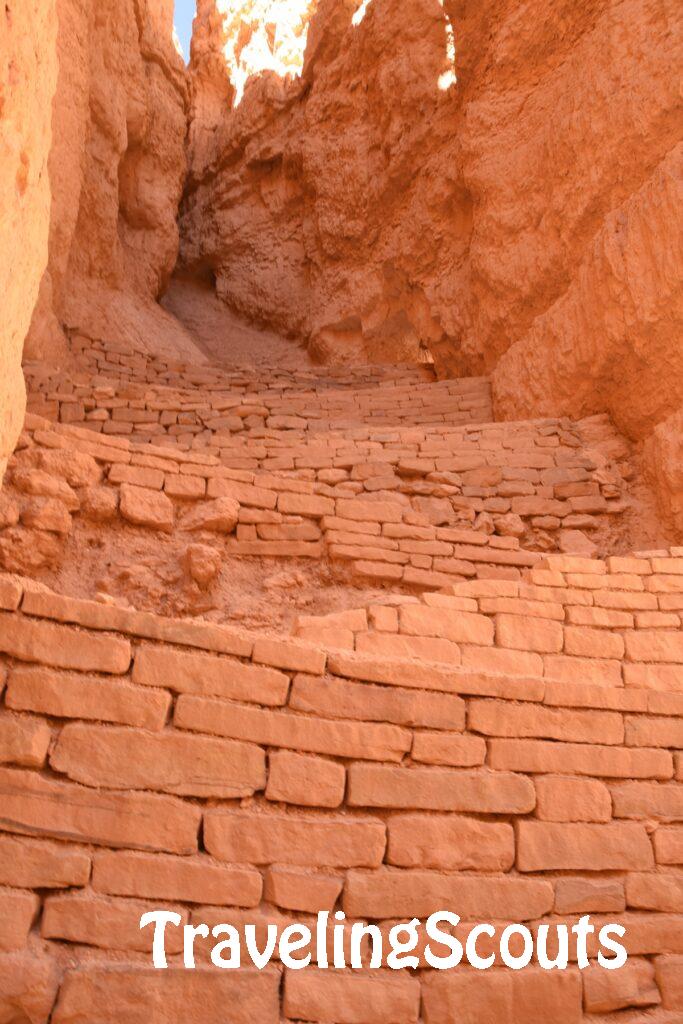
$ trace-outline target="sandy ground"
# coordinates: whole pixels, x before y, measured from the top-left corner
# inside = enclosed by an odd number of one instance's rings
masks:
[[[232,365],[268,367],[293,370],[312,368],[314,365],[303,344],[249,324],[242,320],[217,298],[210,285],[187,277],[174,276],[162,301],[162,306],[177,318],[191,335],[199,348],[210,360]]]
[[[314,559],[272,559],[233,557],[225,552],[225,539],[217,535],[158,534],[117,521],[100,528],[76,517],[72,534],[63,542],[59,566],[29,573],[33,577],[53,590],[75,597],[109,600],[116,604],[171,616],[199,616],[210,621],[238,624],[250,629],[289,633],[299,614],[316,615],[364,606],[375,601],[382,603],[401,590],[396,587],[367,586],[359,579],[352,579],[346,564]],[[199,541],[222,553],[219,577],[203,590],[190,577],[185,559],[188,546]]]

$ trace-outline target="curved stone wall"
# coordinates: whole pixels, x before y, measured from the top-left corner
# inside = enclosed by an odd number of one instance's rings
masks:
[[[0,579],[1,714],[0,905],[4,922],[0,958],[0,1012],[7,1020],[101,1023],[128,1020],[186,1021],[193,1000],[203,1021],[221,1023],[230,999],[231,1020],[278,1024],[281,1018],[346,1024],[472,1021],[495,1005],[503,1020],[619,1021],[621,1008],[653,1007],[652,1019],[673,1024],[681,1010],[680,972],[683,954],[683,894],[680,881],[683,763],[681,759],[683,554],[680,549],[600,562],[554,555],[519,582],[476,580],[404,606],[373,608],[347,616],[353,651],[246,633],[58,596],[14,576]],[[393,923],[448,908],[463,918],[455,933],[463,941],[477,920],[493,922],[492,950],[508,921],[526,922],[532,932],[589,915],[594,926],[622,923],[630,961],[617,973],[596,967],[597,938],[588,940],[589,967],[580,971],[573,944],[567,971],[432,970],[421,945],[417,970],[369,970],[366,945],[362,971],[308,968],[222,971],[210,963],[213,940],[195,940],[196,972],[184,969],[180,930],[168,930],[168,972],[150,966],[151,929],[139,929],[140,914],[160,907],[177,913],[181,923],[255,925],[261,939],[267,924],[314,923],[316,913],[342,911],[346,928],[355,920],[376,924],[385,940]],[[502,659],[494,674],[425,661],[417,648],[425,639],[487,649]],[[405,655],[386,656],[362,637],[403,640]]]

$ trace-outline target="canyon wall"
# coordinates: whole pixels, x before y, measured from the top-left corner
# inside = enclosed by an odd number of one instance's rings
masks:
[[[217,50],[230,49],[229,25],[215,15],[214,0],[204,0],[195,34],[191,65],[194,99],[190,176],[181,224],[183,260],[188,267],[211,271],[219,295],[242,314],[292,335],[309,337],[311,349],[322,359],[391,360],[417,355],[420,338],[436,339],[443,334],[434,295],[424,293],[439,277],[439,248],[432,237],[452,204],[451,191],[433,165],[455,166],[445,125],[454,100],[436,84],[448,66],[445,15],[437,0],[408,0],[399,6],[392,0],[372,3],[361,25],[351,24],[358,3],[322,0],[310,24],[302,76],[286,79],[268,70],[248,80],[240,105],[219,111],[205,98],[215,96],[226,65],[215,59]],[[465,233],[452,232],[462,261],[467,242]],[[425,191],[419,180],[431,177],[431,186]],[[456,258],[452,247],[446,260]]]
[[[188,94],[184,62],[173,46],[173,0],[119,0],[105,5],[94,0],[57,0],[59,76],[52,114],[54,141],[48,162],[52,196],[48,266],[25,349],[26,358],[54,361],[66,351],[66,332],[107,339],[154,351],[182,349],[187,340],[181,327],[155,304],[175,265],[178,247],[177,210],[184,181]]]
[[[231,27],[215,0],[203,0],[191,63],[194,117],[188,186],[182,215],[182,258],[187,266],[214,276],[219,297],[248,318],[308,339],[310,350],[323,361],[400,360],[429,348],[442,374],[492,372],[500,416],[608,412],[632,439],[642,440],[683,404],[683,372],[680,226],[680,99],[672,70],[681,47],[681,12],[674,0],[626,0],[508,4],[458,0],[371,0],[359,10],[357,0],[322,0],[311,20],[302,75],[288,80],[267,70],[247,81],[242,100],[233,111],[222,52],[231,53]],[[669,458],[671,447],[660,440],[651,446],[658,457]],[[659,463],[654,474],[661,480],[676,470]]]
[[[47,160],[50,143],[50,105],[55,86],[57,70],[54,49],[56,22],[53,0],[7,0],[0,14],[0,294],[2,298],[2,315],[0,319],[0,481],[22,424],[25,404],[25,390],[20,365],[22,348],[47,256],[50,193],[47,171]],[[44,46],[35,47],[36,36],[44,41]]]

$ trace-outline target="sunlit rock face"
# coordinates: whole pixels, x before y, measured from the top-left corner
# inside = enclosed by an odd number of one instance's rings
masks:
[[[462,261],[468,233],[460,230],[461,210],[453,210],[454,243],[448,253],[441,245],[450,189],[434,171],[435,158],[446,165],[445,176],[452,186],[456,163],[449,157],[454,135],[448,123],[456,114],[455,87],[443,88],[439,80],[450,68],[447,15],[438,0],[372,0],[362,11],[357,2],[322,1],[310,23],[301,77],[283,77],[270,69],[248,78],[240,104],[221,103],[217,55],[226,49],[224,20],[215,18],[216,0],[204,0],[195,34],[191,69],[196,117],[192,121],[191,171],[181,223],[185,264],[213,272],[219,296],[247,317],[308,338],[311,351],[324,360],[416,358],[423,340],[439,340],[444,332],[431,288],[440,276],[439,261]]]
[[[317,0],[229,0],[216,0],[216,9],[222,17],[225,40],[223,51],[230,78],[235,88],[235,103],[241,101],[248,77],[269,69],[281,76],[300,74],[303,64],[309,21],[317,5]]]
[[[54,0],[7,0],[0,11],[0,394],[0,481],[22,424],[25,404],[25,392],[21,369],[21,352],[47,258],[50,200],[47,160],[51,138],[50,111],[57,73],[55,46],[57,27]]]
[[[173,42],[173,0],[56,0],[58,24],[57,49],[59,72],[52,117],[54,140],[48,163],[52,196],[49,263],[26,345],[26,357],[53,360],[65,353],[68,333],[74,332],[95,338],[107,337],[144,348],[174,349],[174,325],[155,304],[175,264],[178,248],[177,211],[186,171],[185,142],[189,105],[185,66]]]

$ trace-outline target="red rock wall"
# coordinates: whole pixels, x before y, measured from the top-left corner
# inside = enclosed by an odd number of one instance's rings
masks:
[[[46,262],[49,219],[49,190],[47,160],[51,140],[50,106],[55,87],[57,71],[54,48],[57,27],[53,0],[7,0],[0,12],[0,293],[2,297],[0,317],[0,482],[22,424],[25,404],[25,391],[20,367],[22,347]]]
[[[38,1024],[144,1024],[153,1006],[162,1024],[185,1024],[192,999],[206,1024],[224,1024],[227,1000],[233,1024],[277,1024],[281,1019],[348,1024],[450,1024],[454,1020],[608,1022],[652,1008],[652,1021],[671,1024],[680,1018],[683,951],[681,707],[683,550],[602,561],[554,556],[520,582],[479,579],[411,604],[345,613],[357,650],[336,650],[62,597],[8,577],[0,578],[0,800],[0,1019]],[[283,970],[277,961],[266,972],[218,970],[208,959],[212,942],[196,941],[196,971],[183,970],[181,932],[169,931],[169,971],[155,971],[150,963],[151,929],[139,930],[140,914],[158,907],[177,910],[183,923],[257,925],[261,947],[266,923],[313,922],[317,911],[343,909],[348,921],[373,921],[385,937],[394,922],[449,908],[464,920],[455,932],[463,942],[474,922],[492,920],[498,941],[507,921],[526,922],[535,935],[541,925],[572,924],[587,913],[596,927],[614,921],[626,927],[627,965],[611,973],[596,966],[597,936],[588,941],[589,968],[578,971],[573,937],[568,971],[431,970],[420,949],[418,970]],[[419,644],[445,637],[507,659],[496,675],[417,660]],[[407,660],[360,650],[363,637],[403,643]]]
[[[389,360],[417,356],[419,337],[442,336],[424,289],[435,278],[439,255],[433,232],[450,200],[441,184],[426,197],[418,182],[439,147],[432,135],[437,124],[453,112],[453,100],[435,86],[446,66],[446,20],[437,0],[409,0],[408,4],[372,3],[361,27],[350,24],[357,3],[321,2],[310,26],[303,76],[288,82],[269,72],[249,81],[241,104],[208,130],[192,126],[203,143],[191,152],[190,178],[182,222],[183,258],[189,266],[208,268],[215,274],[218,294],[244,314],[290,333],[310,336],[312,348],[323,358]],[[217,80],[215,53],[202,33],[193,49],[192,66],[196,107],[203,110],[207,79]],[[210,77],[205,68],[212,55],[214,71]]]
[[[52,198],[49,263],[25,349],[27,358],[54,360],[66,351],[66,332],[117,341],[157,351],[169,351],[183,330],[153,302],[164,288],[176,261],[178,242],[176,215],[186,170],[185,145],[188,100],[185,67],[172,42],[173,0],[121,0],[104,4],[91,0],[57,0],[59,75],[53,113],[54,139],[49,164]]]
[[[630,439],[641,440],[683,404],[680,196],[680,109],[674,67],[681,55],[681,12],[675,0],[613,0],[609,3],[555,1],[524,6],[451,0],[371,0],[361,25],[350,24],[357,3],[326,0],[311,23],[303,77],[287,83],[268,73],[250,81],[241,105],[205,121],[203,96],[217,94],[220,72],[216,41],[221,22],[210,14],[214,0],[205,0],[203,37],[192,56],[196,114],[190,180],[182,221],[184,261],[214,273],[219,296],[248,317],[309,338],[311,349],[326,360],[415,358],[422,341],[447,374],[494,372],[497,407],[502,417],[609,412]],[[447,68],[447,24],[455,28],[457,83],[442,93],[436,83]],[[664,490],[662,503],[671,515],[672,493]],[[658,466],[655,477],[671,475],[675,467]]]

